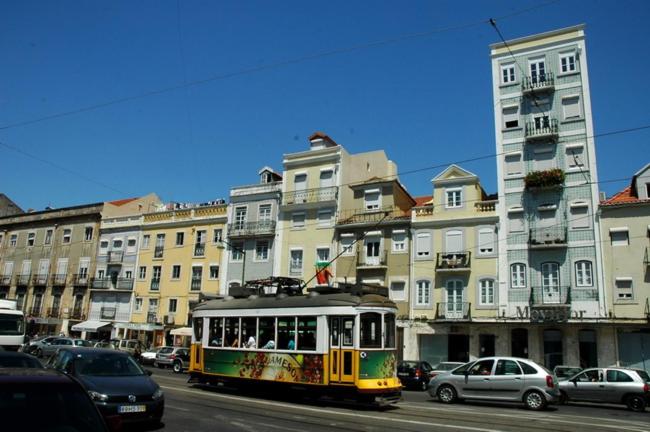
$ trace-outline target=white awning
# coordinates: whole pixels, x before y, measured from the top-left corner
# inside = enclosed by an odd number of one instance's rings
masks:
[[[192,334],[192,328],[190,327],[182,327],[180,328],[172,329],[170,332],[171,335],[178,336],[191,336]]]
[[[77,331],[96,332],[100,328],[111,324],[111,322],[99,321],[89,320],[73,325],[71,329],[73,331]]]

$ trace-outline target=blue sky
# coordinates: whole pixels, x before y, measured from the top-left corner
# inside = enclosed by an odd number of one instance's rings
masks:
[[[595,130],[597,134],[650,124],[647,102],[650,92],[648,44],[650,40],[650,2],[642,0],[592,1],[560,0],[549,5],[547,0],[314,2],[296,1],[124,1],[25,1],[0,3],[0,146],[0,190],[24,208],[60,207],[156,192],[166,201],[204,201],[228,196],[229,187],[257,182],[257,170],[265,164],[281,170],[282,154],[308,149],[307,136],[322,129],[352,153],[383,148],[402,172],[495,153],[489,45],[499,38],[485,20],[538,5],[542,7],[497,21],[503,34],[509,39],[585,22]],[[596,139],[600,181],[628,177],[648,162],[650,129]],[[228,77],[36,123],[8,126],[204,79],[406,35],[473,23],[477,25],[335,54]],[[443,169],[438,168],[400,177],[413,196],[431,193],[430,179]],[[496,191],[496,162],[489,159],[462,165],[478,174],[488,192]],[[609,195],[625,186],[625,181],[600,184]]]

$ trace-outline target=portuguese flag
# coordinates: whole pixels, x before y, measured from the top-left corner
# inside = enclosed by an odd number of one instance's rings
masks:
[[[332,275],[329,269],[330,263],[327,261],[317,261],[315,265],[316,273],[317,284],[322,285],[330,285],[330,278]]]

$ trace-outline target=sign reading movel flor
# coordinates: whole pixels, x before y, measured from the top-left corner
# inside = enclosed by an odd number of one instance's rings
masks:
[[[570,306],[566,305],[560,305],[556,306],[534,306],[529,309],[528,305],[522,309],[518,305],[516,314],[518,319],[530,319],[531,322],[565,322],[571,319],[582,319],[585,311],[579,310],[571,311]]]

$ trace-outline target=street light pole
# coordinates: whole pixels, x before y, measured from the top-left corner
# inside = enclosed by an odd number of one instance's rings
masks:
[[[245,282],[245,271],[246,257],[246,253],[243,249],[233,245],[229,242],[225,240],[222,238],[220,241],[236,251],[240,252],[243,256],[242,271],[241,282],[241,286],[244,286]]]

